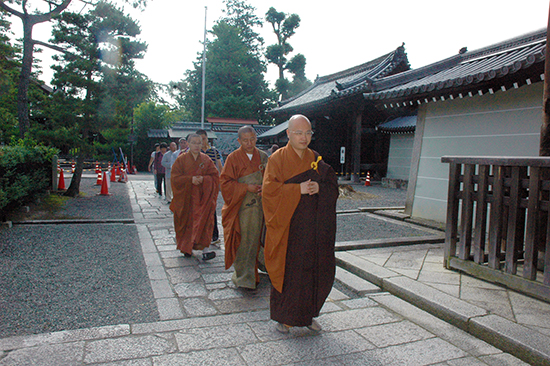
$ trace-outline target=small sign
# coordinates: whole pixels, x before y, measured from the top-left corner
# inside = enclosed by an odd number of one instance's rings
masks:
[[[343,145],[340,150],[340,162],[341,164],[345,164],[345,148]]]

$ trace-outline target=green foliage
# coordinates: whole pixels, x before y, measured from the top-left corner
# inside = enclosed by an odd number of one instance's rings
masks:
[[[0,211],[7,212],[27,202],[32,200],[49,188],[51,184],[50,180],[52,168],[52,162],[53,156],[59,152],[55,149],[36,144],[33,140],[27,139],[23,140],[13,140],[12,145],[0,147]]]
[[[261,57],[260,46],[264,41],[252,30],[262,22],[253,14],[254,8],[247,5],[242,1],[225,1],[228,8],[225,12],[228,16],[217,21],[211,32],[215,39],[207,44],[206,59],[205,112],[206,116],[234,118],[256,119],[260,121],[268,121],[272,120],[265,113],[266,109],[273,105],[275,95],[270,92],[264,77],[266,66]],[[202,61],[200,55],[192,70],[187,70],[184,80],[173,84],[174,88],[182,93],[180,100],[185,110],[189,112],[191,119],[196,121],[200,120],[201,114],[202,82]]]
[[[134,160],[135,164],[139,170],[145,170],[149,162],[151,152],[153,151],[154,143],[159,141],[152,141],[149,139],[147,134],[150,129],[163,129],[169,127],[175,120],[175,116],[173,112],[170,112],[169,107],[162,105],[158,105],[153,102],[148,102],[140,104],[134,111],[135,131],[137,139],[135,146]]]
[[[269,62],[275,64],[279,69],[279,77],[276,83],[276,89],[284,100],[299,93],[311,85],[311,83],[305,76],[305,72],[306,60],[304,55],[300,54],[295,55],[290,61],[286,57],[293,51],[293,47],[288,43],[288,39],[295,34],[296,29],[300,26],[300,17],[296,14],[288,15],[282,12],[277,12],[275,8],[271,7],[266,14],[266,20],[270,23],[277,38],[277,43],[267,47],[266,52],[266,57]],[[284,73],[285,69],[294,75],[292,83],[285,78]]]

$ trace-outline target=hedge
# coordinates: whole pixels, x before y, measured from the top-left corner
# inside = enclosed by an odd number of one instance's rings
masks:
[[[28,202],[32,201],[51,187],[52,160],[58,152],[58,149],[37,145],[33,145],[31,141],[27,140],[20,140],[17,144],[0,147],[0,210],[2,218],[10,211]]]

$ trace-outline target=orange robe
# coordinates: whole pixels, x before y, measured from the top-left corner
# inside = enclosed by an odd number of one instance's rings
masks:
[[[239,149],[230,154],[227,158],[220,177],[220,187],[224,201],[224,205],[222,209],[222,224],[224,232],[225,258],[225,268],[228,269],[234,263],[237,251],[241,241],[241,231],[239,217],[239,212],[243,201],[247,193],[247,184],[238,182],[239,178],[244,177],[259,171],[263,174],[265,167],[262,161],[260,152],[256,147],[253,153],[252,159],[249,159],[244,149],[241,146]]]
[[[196,160],[191,153],[187,152],[179,156],[173,164],[171,174],[171,182],[173,194],[173,198],[170,205],[170,209],[173,213],[177,248],[183,253],[192,254],[192,249],[201,250],[210,246],[214,225],[214,212],[219,191],[219,177],[217,169],[212,161],[207,155],[200,153]],[[203,182],[199,185],[193,185],[192,176],[203,176]]]
[[[283,148],[277,150],[269,159],[264,177],[262,198],[265,221],[267,230],[264,249],[266,267],[273,286],[271,292],[270,305],[271,319],[291,326],[306,326],[311,324],[313,318],[317,316],[331,290],[335,273],[334,247],[336,230],[336,202],[338,195],[338,183],[333,169],[321,160],[316,169],[312,169],[312,162],[316,161],[317,154],[308,148],[301,159],[290,145]],[[314,195],[300,194],[300,183],[310,179],[319,183],[319,193]]]

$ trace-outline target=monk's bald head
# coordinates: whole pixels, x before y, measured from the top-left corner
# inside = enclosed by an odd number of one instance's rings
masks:
[[[239,128],[238,133],[238,138],[242,138],[244,134],[249,133],[256,135],[256,132],[254,128],[248,125],[246,125]]]
[[[299,114],[295,115],[293,115],[289,120],[288,130],[292,130],[290,131],[296,130],[302,128],[303,131],[310,130],[311,130],[311,124],[309,120],[306,116]],[[299,126],[300,128],[296,127]]]
[[[295,115],[290,118],[287,133],[289,144],[301,158],[304,152],[308,147],[308,146],[311,141],[313,133],[311,129],[311,124],[308,118],[302,115]]]

